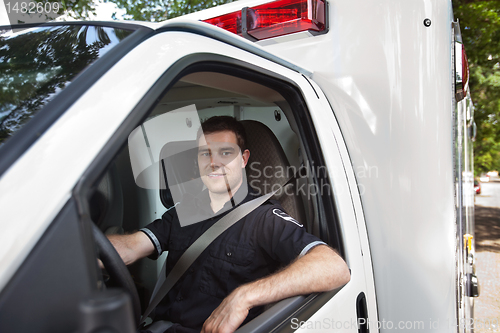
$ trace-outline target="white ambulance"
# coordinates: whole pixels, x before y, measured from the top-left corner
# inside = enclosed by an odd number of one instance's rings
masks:
[[[155,220],[177,203],[162,176],[166,170],[162,148],[166,143],[178,145],[194,140],[200,121],[215,115],[231,115],[245,123],[255,160],[247,172],[248,183],[264,193],[283,183],[283,170],[296,176],[292,189],[277,197],[292,216],[340,253],[350,267],[351,281],[336,291],[291,298],[273,305],[236,332],[389,332],[393,331],[472,332],[475,323],[472,304],[479,291],[474,269],[474,248],[472,143],[475,133],[472,104],[468,92],[468,67],[458,24],[453,17],[451,0],[374,1],[304,0],[242,0],[161,23],[117,22],[62,22],[16,28],[3,27],[0,36],[0,295],[0,332],[134,332],[137,318],[146,307],[162,265],[147,258],[126,269],[101,234],[132,232]],[[197,190],[181,179],[193,179],[195,170],[178,170],[178,187],[187,192]],[[109,281],[96,262],[97,252],[108,260]]]

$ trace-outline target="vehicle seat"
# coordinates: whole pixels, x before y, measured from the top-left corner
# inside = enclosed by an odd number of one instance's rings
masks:
[[[160,163],[159,167],[160,177],[160,198],[164,206],[168,209],[174,206],[183,195],[187,194],[196,195],[201,192],[203,188],[203,184],[200,178],[197,163],[197,156],[198,152],[197,145],[197,141],[176,141],[165,144],[160,151]]]
[[[254,190],[261,194],[265,194],[277,189],[278,184],[283,186],[293,174],[290,170],[290,165],[282,147],[275,135],[266,125],[260,122],[252,120],[241,121],[245,129],[247,137],[247,146],[250,152],[250,157],[246,168],[247,174],[247,181]],[[306,224],[306,217],[302,200],[296,190],[296,182],[292,181],[287,186],[285,191],[278,192],[273,198],[279,201],[288,214],[300,222]],[[272,175],[272,178],[265,175]],[[267,165],[268,169],[264,170]]]

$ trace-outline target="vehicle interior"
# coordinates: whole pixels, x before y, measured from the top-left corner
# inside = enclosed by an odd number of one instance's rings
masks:
[[[160,218],[166,211],[175,207],[179,197],[174,191],[198,193],[204,188],[201,182],[183,182],[183,180],[198,178],[196,167],[172,170],[174,164],[182,159],[193,160],[191,151],[181,147],[188,142],[192,142],[201,122],[213,116],[224,115],[232,116],[241,121],[247,133],[248,147],[251,153],[246,170],[248,183],[259,194],[269,193],[291,180],[284,188],[275,195],[289,215],[302,223],[310,233],[320,237],[342,255],[343,251],[329,183],[313,128],[308,117],[308,112],[297,91],[290,88],[288,83],[272,83],[258,77],[238,75],[223,71],[195,71],[182,76],[166,89],[150,108],[146,119],[129,137],[129,141],[109,163],[99,180],[92,185],[93,190],[88,200],[91,219],[104,234],[117,234],[133,232]],[[147,306],[161,268],[168,253],[164,253],[157,261],[145,258],[128,267],[139,295],[140,306],[143,312]],[[276,316],[288,315],[299,308],[305,301],[305,296],[275,305],[252,323],[247,324],[249,331],[259,328],[263,331],[276,324]],[[149,151],[140,153],[134,152],[134,137],[146,140]],[[176,153],[165,154],[166,142],[153,143],[156,137],[166,137]],[[176,114],[177,110],[188,107],[196,113],[185,114]],[[113,285],[104,271],[103,280],[108,287]],[[180,186],[170,189],[173,177]],[[136,163],[142,163],[146,166],[138,167]]]

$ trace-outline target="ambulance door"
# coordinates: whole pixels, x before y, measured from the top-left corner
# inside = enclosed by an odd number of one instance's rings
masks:
[[[77,102],[72,106],[72,110],[85,110],[90,117],[94,116],[98,127],[107,135],[101,137],[102,147],[75,187],[74,195],[79,204],[82,223],[90,223],[89,198],[111,165],[126,165],[128,156],[127,145],[130,133],[149,120],[188,105],[195,105],[200,119],[215,114],[230,114],[239,119],[255,117],[265,124],[266,117],[257,112],[271,112],[276,121],[284,115],[297,140],[290,143],[282,142],[284,150],[296,154],[288,159],[297,168],[303,187],[299,186],[296,194],[302,197],[308,229],[338,251],[345,259],[351,271],[351,281],[338,290],[295,298],[275,305],[240,329],[239,332],[291,332],[303,329],[313,332],[358,332],[377,331],[376,325],[368,327],[368,322],[376,324],[377,314],[370,254],[358,189],[347,151],[332,109],[322,92],[314,82],[307,78],[311,73],[269,54],[252,44],[204,23],[186,22],[169,24],[138,46],[120,61]],[[122,186],[124,196],[135,191],[133,198],[124,198],[126,209],[134,209],[133,214],[124,213],[124,219],[134,215],[135,226],[124,220],[124,228],[136,229],[160,217],[167,209],[159,191],[154,189],[138,189],[129,170],[121,175],[122,180],[131,183]],[[152,290],[151,275],[157,276],[158,267],[147,260],[135,266],[134,277],[140,279],[144,303]],[[176,131],[182,132],[182,128],[190,129],[201,120],[187,118],[178,124]],[[156,161],[158,153],[153,151],[151,143],[146,141],[145,146],[149,152],[146,157]],[[258,111],[246,108],[246,103]],[[75,140],[85,141],[83,137]]]

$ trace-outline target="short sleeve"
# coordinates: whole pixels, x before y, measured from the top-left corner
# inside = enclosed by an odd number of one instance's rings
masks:
[[[321,239],[307,232],[302,224],[289,215],[278,205],[264,207],[269,207],[261,217],[259,223],[259,230],[263,230],[257,237],[257,241],[260,247],[274,260],[286,265],[290,263],[298,257],[306,254],[309,250],[318,245],[325,244]]]
[[[148,258],[156,260],[163,252],[168,250],[169,239],[171,232],[172,226],[172,222],[174,217],[168,210],[162,217],[162,219],[158,219],[149,224],[145,227],[139,230],[147,235],[156,249],[156,251]]]

